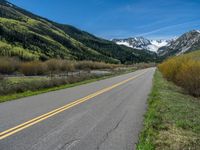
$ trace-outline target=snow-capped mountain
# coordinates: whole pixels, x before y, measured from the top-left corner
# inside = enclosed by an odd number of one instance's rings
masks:
[[[195,30],[188,32],[184,34],[178,38],[174,41],[172,41],[169,45],[159,48],[158,53],[160,56],[164,56],[179,55],[185,53],[189,51],[198,50],[200,50],[200,31],[198,30]]]
[[[135,37],[135,38],[119,39],[115,39],[111,40],[118,44],[120,45],[124,45],[135,49],[145,50],[154,51],[152,52],[157,52],[160,47],[161,49],[161,47],[169,45],[172,41],[173,40],[150,40],[143,37]]]
[[[178,38],[176,38],[169,40],[150,40],[143,37],[139,37],[123,39],[114,39],[113,41],[120,45],[124,45],[135,49],[146,50],[147,50],[155,52],[160,56],[166,57],[174,55],[178,55],[191,51],[196,50],[200,50],[200,30],[193,30],[191,31],[186,33],[182,35]]]

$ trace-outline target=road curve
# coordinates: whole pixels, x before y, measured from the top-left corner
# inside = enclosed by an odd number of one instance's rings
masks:
[[[156,68],[149,68],[124,75],[79,86],[67,89],[52,92],[3,103],[0,104],[0,150],[133,150],[138,139],[139,132],[142,126],[143,114],[145,113],[146,105],[146,100],[151,88],[153,75]]]

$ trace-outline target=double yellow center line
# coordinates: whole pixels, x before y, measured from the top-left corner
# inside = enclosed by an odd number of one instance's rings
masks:
[[[142,73],[130,78],[118,83],[106,88],[89,95],[80,99],[76,100],[75,101],[61,107],[49,112],[37,117],[30,120],[26,122],[9,129],[4,131],[0,133],[0,140],[4,139],[14,134],[23,130],[40,122],[64,111],[75,106],[87,101],[101,94],[111,90],[136,78],[142,75],[148,71],[146,71]]]

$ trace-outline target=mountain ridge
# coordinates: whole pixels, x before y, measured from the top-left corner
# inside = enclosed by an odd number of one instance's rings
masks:
[[[170,56],[183,54],[186,53],[193,51],[198,50],[200,49],[200,31],[198,30],[194,30],[187,32],[182,35],[174,41],[169,45],[161,48],[158,50],[158,54],[162,57],[166,57]]]

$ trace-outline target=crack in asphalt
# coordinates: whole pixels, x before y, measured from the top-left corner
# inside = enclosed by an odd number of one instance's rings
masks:
[[[76,140],[72,140],[65,143],[57,150],[63,150],[65,148],[67,150],[68,149],[76,143],[80,141],[79,139],[74,139]]]
[[[100,146],[108,139],[110,134],[118,128],[120,124],[123,120],[125,117],[127,113],[126,111],[121,118],[113,128],[112,128],[107,132],[105,134],[102,141],[97,145],[97,150],[100,150]]]

